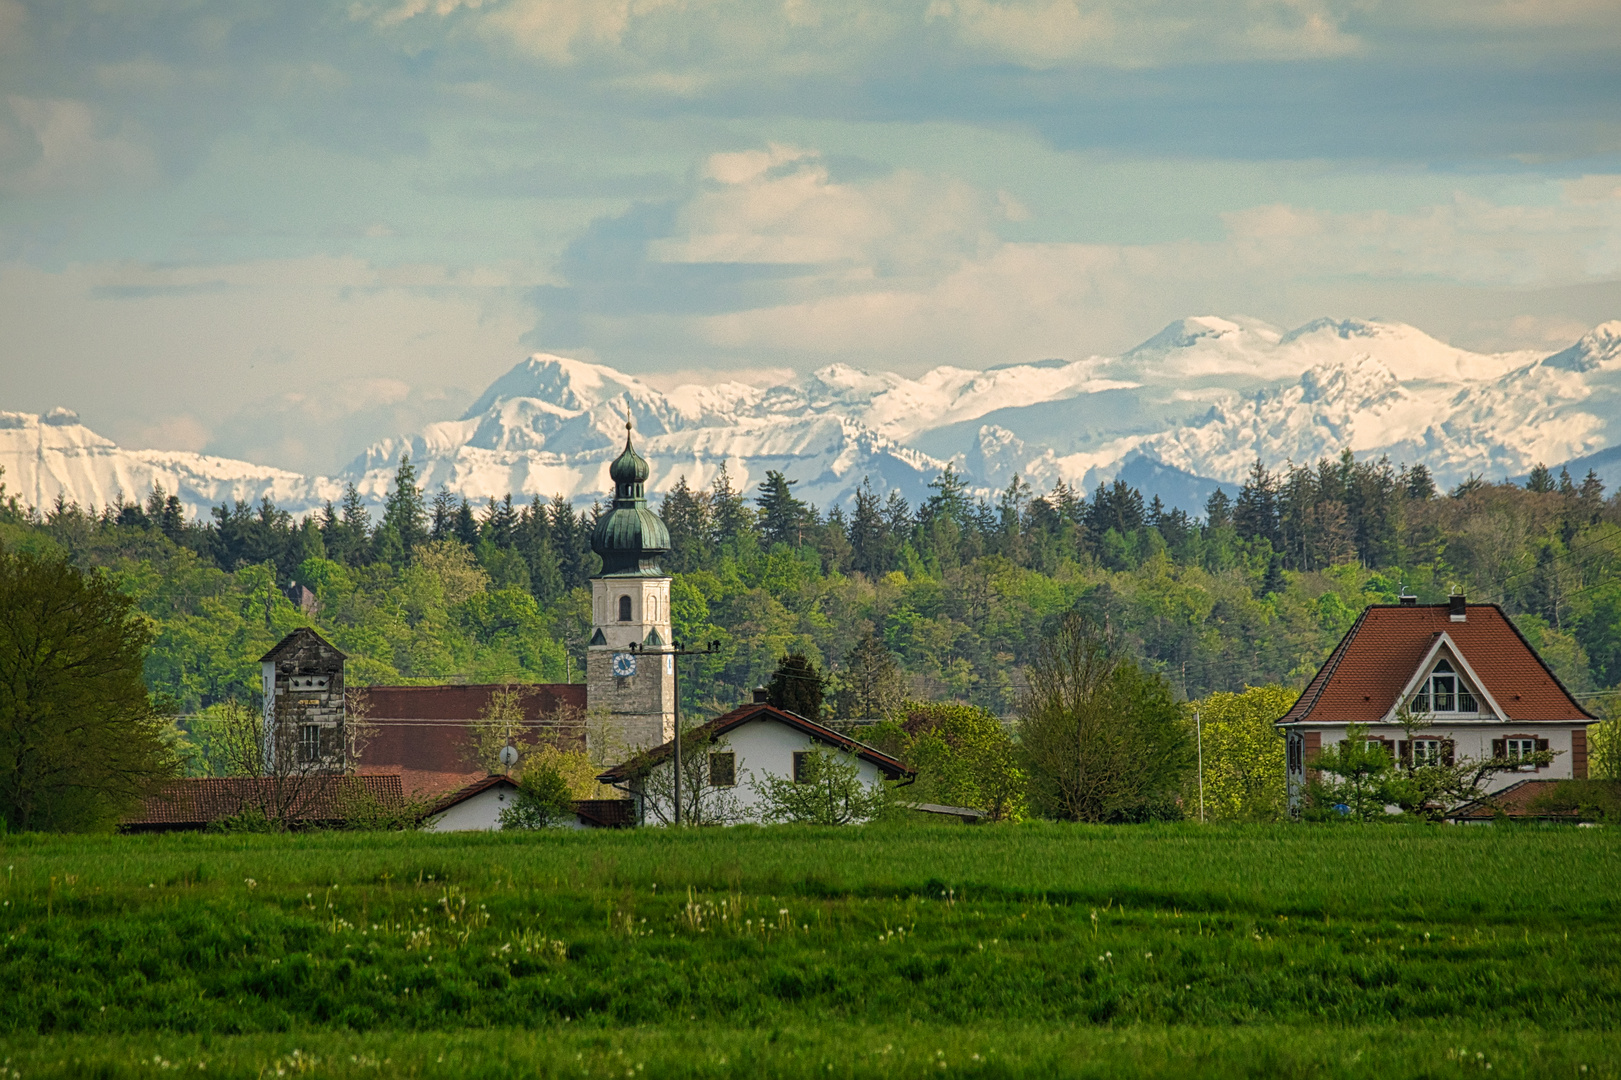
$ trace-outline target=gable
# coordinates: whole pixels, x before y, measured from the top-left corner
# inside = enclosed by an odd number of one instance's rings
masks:
[[[815,722],[765,704],[755,703],[745,705],[694,729],[685,736],[684,740],[727,736],[743,727],[757,722],[782,727],[802,738],[824,744],[837,751],[855,754],[858,758],[874,766],[889,779],[899,779],[913,775],[903,763],[865,744]],[[642,753],[600,775],[599,782],[610,784],[623,783],[635,776],[643,775],[673,755],[673,743],[666,743]]]
[[[1373,605],[1365,610],[1328,658],[1300,698],[1278,723],[1369,723],[1392,719],[1400,702],[1408,698],[1441,655],[1451,659],[1478,694],[1505,720],[1585,722],[1591,720],[1496,605],[1467,605],[1465,621],[1452,622],[1447,605]]]

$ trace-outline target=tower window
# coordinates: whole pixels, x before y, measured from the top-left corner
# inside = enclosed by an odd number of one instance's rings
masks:
[[[632,603],[631,599],[627,594],[619,598],[618,620],[622,622],[628,622],[632,620]]]
[[[313,724],[305,724],[300,726],[299,733],[299,761],[306,764],[318,762],[321,758],[320,745],[321,730],[319,725]]]

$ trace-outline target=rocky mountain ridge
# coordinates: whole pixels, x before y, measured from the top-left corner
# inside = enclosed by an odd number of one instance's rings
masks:
[[[60,409],[50,414],[0,413],[0,459],[10,491],[41,507],[60,497],[89,506],[141,495],[157,482],[197,513],[222,501],[267,495],[294,513],[314,509],[353,481],[370,503],[381,503],[402,452],[411,454],[425,488],[444,485],[473,499],[562,495],[587,502],[607,489],[606,466],[623,442],[627,417],[654,469],[649,489],[664,492],[682,475],[696,486],[709,484],[724,466],[736,487],[748,490],[774,468],[797,480],[798,495],[823,506],[846,501],[863,479],[917,501],[948,461],[986,491],[1004,486],[1016,472],[1041,490],[1061,480],[1086,488],[1120,473],[1193,510],[1216,483],[1236,484],[1258,455],[1271,466],[1352,451],[1426,463],[1440,482],[1522,475],[1536,462],[1608,461],[1601,451],[1621,444],[1621,321],[1605,323],[1559,352],[1474,353],[1443,343],[1404,323],[1320,319],[1288,332],[1254,319],[1202,316],[1179,320],[1121,356],[1047,360],[975,370],[941,366],[914,378],[834,364],[785,384],[763,387],[737,382],[658,389],[612,367],[549,354],[529,356],[491,384],[462,417],[376,443],[334,477],[314,477],[206,455],[118,448]]]

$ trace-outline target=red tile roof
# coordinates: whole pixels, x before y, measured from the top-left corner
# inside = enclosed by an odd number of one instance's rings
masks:
[[[841,733],[787,711],[762,703],[749,703],[695,728],[686,734],[685,739],[701,739],[721,735],[742,725],[757,720],[774,721],[796,729],[843,752],[851,752],[880,769],[891,780],[913,777],[913,773],[900,761]],[[673,754],[673,741],[648,750],[602,774],[598,778],[601,783],[623,783],[633,776],[642,774]]]
[[[1378,721],[1393,709],[1398,698],[1442,633],[1446,634],[1509,720],[1586,722],[1593,719],[1577,703],[1496,604],[1467,604],[1465,622],[1451,622],[1448,605],[1374,605],[1366,608],[1280,723],[1357,723]]]
[[[1449,819],[1457,821],[1488,821],[1501,814],[1511,817],[1562,819],[1576,820],[1578,816],[1574,810],[1535,807],[1531,804],[1541,795],[1550,792],[1563,781],[1552,779],[1526,779],[1492,793],[1483,798],[1457,808],[1448,815]]]
[[[283,816],[299,824],[333,823],[343,821],[351,798],[368,797],[390,808],[402,808],[406,802],[398,776],[319,775],[295,779],[247,778],[191,778],[172,781],[144,800],[140,809],[120,823],[125,831],[151,831],[201,828],[211,823],[256,808],[270,817]]]
[[[359,757],[356,771],[365,775],[398,775],[405,792],[434,800],[484,778],[487,772],[465,756],[471,735],[469,728],[487,709],[493,692],[510,688],[520,690],[525,723],[531,735],[539,735],[566,748],[583,748],[582,720],[587,690],[582,684],[479,684],[436,686],[375,686],[354,691],[352,696],[372,730]],[[560,716],[569,720],[559,727]]]

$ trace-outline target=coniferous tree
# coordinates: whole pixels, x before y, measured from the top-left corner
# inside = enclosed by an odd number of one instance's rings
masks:
[[[755,501],[760,510],[758,517],[762,546],[767,549],[777,544],[799,546],[803,541],[804,529],[815,522],[814,509],[792,495],[791,488],[797,481],[787,480],[782,473],[772,470],[767,472],[765,481],[759,485],[759,495]]]
[[[906,682],[893,654],[873,632],[867,631],[847,652],[838,675],[838,689],[834,696],[833,708],[835,720],[844,722],[880,720],[891,715],[906,699]]]
[[[667,570],[680,573],[692,572],[710,564],[713,529],[707,492],[694,492],[683,473],[665,497],[659,512],[670,533],[671,549]]]
[[[1266,539],[1276,550],[1279,546],[1277,480],[1265,467],[1261,459],[1256,459],[1234,505],[1232,519],[1235,529],[1240,537],[1252,540]]]
[[[430,510],[431,523],[430,528],[430,538],[436,541],[452,538],[454,533],[457,499],[449,490],[447,484],[441,483],[433,499]]]
[[[419,545],[427,539],[427,513],[422,492],[417,483],[415,469],[407,453],[402,453],[392,489],[385,498],[382,526],[396,534],[405,559]]]
[[[848,525],[848,535],[851,551],[851,568],[872,578],[882,577],[890,568],[889,532],[878,497],[872,489],[869,478],[865,478],[855,493],[852,513]]]
[[[360,565],[368,560],[366,554],[371,531],[371,516],[353,482],[346,485],[341,505],[340,530],[339,543],[335,546],[328,544],[328,549],[337,560],[352,565]]]
[[[463,496],[456,510],[451,535],[471,550],[476,548],[480,539],[480,534],[476,516],[468,500]]]
[[[1539,462],[1532,469],[1525,485],[1527,490],[1539,493],[1552,493],[1555,488],[1555,481],[1552,473],[1545,465]]]
[[[1424,502],[1434,498],[1436,494],[1436,487],[1430,472],[1426,466],[1420,463],[1403,469],[1399,478],[1399,482],[1409,500]]]
[[[1222,488],[1218,487],[1208,498],[1205,505],[1206,523],[1207,527],[1213,530],[1223,528],[1232,524],[1232,507],[1231,500]]]
[[[748,509],[743,495],[733,489],[727,465],[723,464],[711,486],[710,495],[710,512],[713,531],[713,542],[717,546],[736,540],[741,534],[753,526],[754,516]]]
[[[821,722],[825,690],[825,678],[816,665],[801,653],[794,653],[782,658],[767,685],[768,702],[775,707],[817,722]]]

